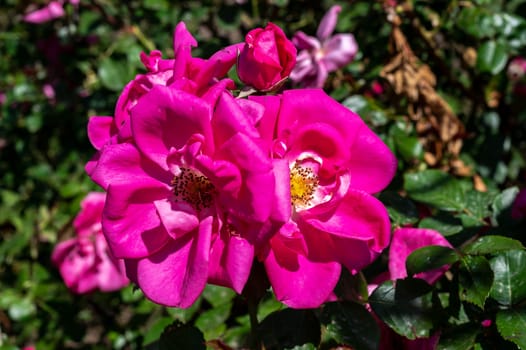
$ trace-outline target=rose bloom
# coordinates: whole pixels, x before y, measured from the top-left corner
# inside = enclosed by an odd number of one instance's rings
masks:
[[[133,142],[130,124],[130,110],[137,104],[138,100],[155,86],[166,86],[177,83],[177,87],[199,95],[204,94],[208,87],[208,82],[224,77],[230,68],[235,64],[237,51],[242,44],[233,45],[220,50],[207,60],[192,57],[191,53],[192,47],[196,47],[197,43],[188,31],[183,21],[176,26],[174,33],[174,59],[163,59],[160,51],[154,50],[148,55],[141,53],[141,60],[147,70],[147,74],[140,74],[125,86],[117,102],[114,116],[91,116],[88,123],[88,136],[94,148],[98,151],[86,165],[86,172],[92,177],[103,148],[109,144],[117,144],[125,142]],[[106,189],[107,187],[107,178],[96,178],[93,180]]]
[[[127,285],[129,281],[125,275],[123,261],[115,258],[110,251],[101,229],[101,223],[102,213],[105,201],[105,193],[90,192],[81,203],[81,210],[75,219],[73,223],[77,237],[58,243],[52,254],[52,262],[57,266],[66,285],[73,293],[82,294],[98,290],[106,292],[118,290]]]
[[[274,24],[269,22],[265,28],[259,28],[251,30],[246,36],[245,43],[242,50],[239,55],[237,66],[237,74],[242,82],[258,90],[265,91],[273,90],[279,87],[290,74],[296,62],[296,49],[293,44],[289,41],[281,29]]]
[[[353,273],[363,268],[375,259],[390,242],[390,223],[386,209],[372,194],[381,190],[391,181],[396,169],[396,159],[386,145],[365,124],[360,117],[331,98],[322,91],[323,90],[291,90],[277,96],[256,96],[251,99],[265,106],[265,113],[259,125],[259,129],[264,138],[272,148],[277,181],[285,190],[280,191],[287,199],[288,208],[291,212],[291,218],[269,242],[265,249],[260,252],[259,257],[263,262],[273,289],[278,299],[292,308],[310,308],[317,307],[329,298],[340,276],[342,265]]]
[[[268,240],[275,229],[283,224],[286,214],[274,209],[284,200],[274,196],[275,179],[271,161],[261,144],[251,116],[228,92],[208,94],[201,98],[181,90],[156,85],[139,100],[130,115],[134,144],[126,143],[105,146],[93,177],[106,179],[109,183],[107,204],[103,216],[103,228],[112,250],[117,257],[125,259],[128,276],[139,285],[147,297],[157,303],[169,306],[188,307],[197,299],[207,282],[229,287],[240,293],[248,278],[256,246]],[[217,89],[223,88],[218,82]]]
[[[291,80],[300,84],[304,87],[315,87],[322,88],[328,76],[328,73],[334,71],[343,67],[352,61],[358,50],[358,46],[352,34],[338,34],[331,36],[336,26],[338,14],[341,10],[340,5],[333,5],[322,19],[317,31],[316,37],[308,36],[304,32],[300,31],[295,34],[292,41],[299,51],[296,64],[290,75]]]

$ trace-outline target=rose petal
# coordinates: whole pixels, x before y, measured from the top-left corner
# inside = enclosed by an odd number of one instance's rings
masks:
[[[183,91],[177,90],[162,86],[156,86],[141,98],[131,112],[132,124],[132,132],[138,148],[147,157],[163,168],[167,170],[166,158],[171,147],[178,149],[184,146],[189,138],[196,133],[204,135],[206,139],[212,139],[209,122],[210,118],[210,106],[200,99]]]
[[[209,282],[215,284],[234,289],[240,295],[249,277],[254,256],[254,247],[244,238],[227,233],[225,234],[216,234],[213,241],[210,253]]]
[[[407,277],[407,273],[405,263],[408,256],[416,249],[428,246],[435,245],[447,247],[452,247],[450,243],[437,231],[429,229],[411,228],[400,228],[394,231],[389,253],[389,269],[391,277],[393,280]],[[449,267],[444,265],[444,267],[416,275],[415,277],[421,278],[431,284],[438,280]]]
[[[136,277],[138,284],[146,296],[154,302],[165,306],[186,308],[192,305],[205,287],[208,275],[209,253],[210,252],[212,216],[200,222],[199,229],[192,234],[186,235],[176,240],[171,240],[158,252],[146,258],[137,260],[130,260],[126,262],[127,268],[132,271],[130,275]]]
[[[292,308],[314,308],[318,307],[327,300],[336,285],[340,275],[341,267],[339,263],[331,262],[314,262],[288,248],[284,242],[277,236],[271,240],[271,247],[265,259],[264,263],[268,276],[277,299]]]
[[[341,11],[341,6],[337,5],[333,5],[326,13],[322,19],[317,30],[316,36],[322,41],[326,40],[330,36],[334,30],[336,26],[338,18],[338,15]]]

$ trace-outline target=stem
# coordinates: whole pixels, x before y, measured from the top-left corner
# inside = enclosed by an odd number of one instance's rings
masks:
[[[257,317],[258,303],[255,299],[249,298],[248,301],[248,310],[250,321],[251,330],[250,335],[250,342],[253,349],[258,350],[263,350],[258,330],[259,326],[259,322]]]

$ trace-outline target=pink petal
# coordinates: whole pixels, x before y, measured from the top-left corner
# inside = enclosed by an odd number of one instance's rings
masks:
[[[327,12],[322,19],[317,30],[316,36],[322,41],[326,40],[330,36],[334,30],[336,26],[338,18],[338,15],[341,11],[341,6],[337,5],[333,5]]]
[[[213,54],[208,60],[207,59],[194,79],[198,86],[205,86],[214,78],[221,79],[225,77],[230,69],[236,63],[239,52],[243,49],[244,43],[238,43],[226,47]]]
[[[275,126],[281,105],[281,98],[277,96],[273,95],[261,95],[257,96],[250,96],[248,100],[256,102],[263,108],[264,113],[257,126],[260,135],[262,139],[266,141],[270,150],[274,139]]]
[[[111,136],[117,133],[117,131],[114,125],[114,121],[113,117],[105,116],[94,116],[89,118],[87,131],[89,140],[95,149],[99,150],[106,144],[110,141]]]
[[[291,73],[290,77],[292,81],[297,82],[305,83],[313,77],[317,73],[318,69],[318,65],[310,51],[304,50],[299,52],[297,59],[296,64]]]
[[[75,230],[78,234],[92,234],[101,232],[101,228],[100,225],[105,202],[106,194],[101,192],[91,192],[80,202],[81,210],[75,218],[73,223]]]
[[[136,281],[146,296],[156,303],[167,306],[186,308],[191,306],[199,296],[206,285],[208,274],[209,257],[211,238],[212,217],[208,217],[200,223],[199,229],[190,235],[186,235],[176,240],[171,240],[158,252],[144,259],[126,261],[127,269],[132,271],[128,274],[137,277]]]
[[[339,263],[331,262],[320,262],[312,261],[290,249],[286,245],[277,235],[271,242],[271,248],[265,258],[264,263],[270,282],[277,299],[292,308],[316,308],[326,301],[331,294],[340,276],[341,267]]]
[[[113,184],[109,186],[102,222],[104,233],[115,257],[120,258],[139,258],[147,256],[159,250],[169,240],[169,236],[161,221],[154,203],[157,200],[169,197],[172,193],[163,184],[147,178],[137,178],[127,184]]]
[[[292,39],[293,44],[300,50],[315,50],[321,48],[321,44],[319,40],[317,38],[310,36],[306,35],[303,31],[299,31],[294,34],[294,35]]]
[[[202,100],[183,91],[172,89],[168,87],[157,85],[140,99],[131,112],[132,124],[132,130],[137,146],[142,153],[164,169],[168,169],[166,158],[171,147],[178,149],[183,147],[191,136],[196,133],[204,135],[206,139],[211,139],[211,131],[209,126],[210,114],[210,106]]]
[[[102,234],[98,234],[96,237],[96,247],[97,255],[100,260],[97,265],[96,273],[97,275],[97,285],[100,290],[106,292],[118,290],[129,284],[129,282],[124,273],[124,264],[122,260],[118,260],[113,257],[108,249],[107,242]]]
[[[351,155],[351,159],[348,165],[351,173],[351,187],[365,191],[369,193],[375,193],[381,191],[390,183],[396,172],[397,166],[397,161],[393,153],[381,139],[364,124],[359,130],[358,135],[352,146]]]
[[[387,211],[383,204],[374,197],[362,191],[350,189],[336,207],[328,207],[325,213],[323,206],[315,207],[301,214],[300,229],[304,234],[309,250],[309,254],[323,260],[336,260],[343,264],[349,271],[354,272],[359,270],[371,263],[389,244],[390,236],[390,223]]]
[[[168,234],[174,239],[194,230],[199,226],[199,221],[195,209],[187,203],[178,203],[165,198],[154,202],[158,214]]]
[[[62,3],[58,1],[51,1],[44,7],[40,9],[27,14],[24,17],[24,21],[31,23],[39,24],[58,18],[63,17],[65,14]]]
[[[358,46],[353,35],[351,34],[339,34],[332,37],[327,41],[323,43],[323,49],[324,55],[322,59],[327,71],[331,72],[343,67],[352,61],[358,51]]]
[[[245,239],[239,236],[235,236],[228,233],[223,234],[216,234],[214,238],[210,252],[209,282],[215,284],[231,288],[240,294],[244,288],[245,284],[249,277],[254,256],[254,247]]]
[[[149,178],[153,175],[158,180],[166,184],[171,182],[173,175],[167,171],[165,171],[146,159],[142,158],[137,149],[132,144],[122,143],[123,144],[106,145],[101,153],[96,165],[89,174],[93,181],[106,189],[112,183],[128,183],[132,179],[139,177],[145,177]]]
[[[191,51],[192,47],[197,47],[197,43],[196,41],[187,29],[184,22],[179,22],[176,27],[174,33],[174,40],[173,45],[176,61],[175,59],[174,71],[173,75],[175,79],[179,79],[186,76],[187,71],[187,67],[191,59]]]
[[[416,249],[428,246],[435,245],[447,247],[452,247],[450,243],[438,232],[430,229],[410,228],[400,228],[394,231],[389,253],[389,269],[392,280],[399,279],[407,277],[407,273],[405,263],[408,256]],[[431,284],[438,280],[449,267],[448,265],[441,268],[415,275],[415,277],[421,278]]]

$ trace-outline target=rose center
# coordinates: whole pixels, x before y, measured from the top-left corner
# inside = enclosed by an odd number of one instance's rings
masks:
[[[305,207],[309,206],[314,197],[315,192],[318,186],[318,178],[312,169],[308,168],[295,164],[290,171],[290,181],[291,201],[293,206],[298,207]]]
[[[216,192],[214,185],[210,182],[208,178],[197,171],[186,167],[180,167],[181,172],[172,179],[171,183],[176,201],[183,201],[193,205],[196,210],[200,210],[204,208],[208,208],[212,205]]]

